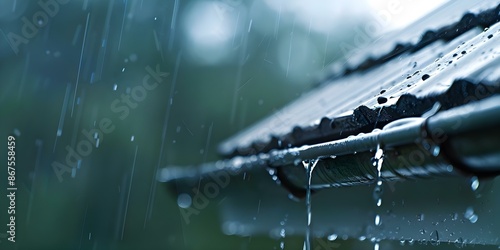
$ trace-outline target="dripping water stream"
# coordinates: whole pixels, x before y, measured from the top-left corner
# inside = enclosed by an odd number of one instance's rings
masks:
[[[307,186],[306,189],[306,199],[307,219],[307,223],[305,240],[304,247],[305,250],[311,250],[312,248],[311,237],[311,222],[312,218],[311,205],[311,187],[312,173],[316,165],[317,161],[318,160],[312,160],[310,161],[304,161],[303,164],[306,169]]]
[[[372,161],[373,166],[376,168],[376,185],[373,192],[373,197],[376,203],[377,209],[376,207],[377,210],[381,207],[382,203],[383,186],[381,185],[383,184],[382,177],[382,169],[384,153],[383,150],[379,144],[377,148],[375,155]],[[374,222],[376,227],[379,227],[382,223],[380,215],[377,211],[376,213]],[[378,250],[379,248],[379,242],[377,239],[374,243],[374,250]]]

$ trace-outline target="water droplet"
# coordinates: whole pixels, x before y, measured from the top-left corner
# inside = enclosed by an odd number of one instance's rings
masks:
[[[377,207],[380,207],[382,203],[382,199],[380,197],[377,201],[377,205],[376,203]]]
[[[379,250],[379,243],[375,243],[374,246],[374,250]]]
[[[464,240],[460,237],[458,238],[454,241],[455,245],[457,248],[461,248],[464,247]]]
[[[380,214],[379,216],[378,213],[375,217],[375,224],[376,226],[380,226],[381,222]]]
[[[138,57],[137,54],[134,53],[130,55],[129,58],[131,62],[133,62],[137,61]]]
[[[476,223],[478,219],[478,216],[475,214],[473,215],[469,218],[470,223],[471,222],[472,223]]]
[[[76,171],[77,169],[76,168],[72,168],[71,175],[72,178],[75,178],[76,176]]]
[[[192,203],[192,200],[191,196],[185,193],[183,193],[179,195],[177,199],[177,203],[180,208],[184,208],[185,209],[190,207]]]
[[[417,217],[417,221],[423,221],[425,217],[424,214],[418,214]]]
[[[437,157],[439,155],[440,151],[440,147],[439,146],[435,146],[431,149],[433,150],[431,151],[433,156]]]
[[[472,191],[476,191],[478,188],[480,183],[479,182],[478,178],[475,176],[473,177],[472,177],[470,181],[471,181],[471,187]]]
[[[382,202],[382,199],[383,189],[381,185],[376,185],[373,191],[373,198],[376,202],[378,207],[378,205],[379,201],[381,205]]]
[[[13,132],[16,137],[22,136],[21,135],[21,133],[19,129],[15,128]]]
[[[464,217],[468,219],[469,218],[474,214],[474,211],[472,207],[468,207],[465,212],[464,215]]]
[[[121,71],[122,72],[124,72],[125,71],[125,67],[123,67]]]
[[[131,143],[132,142],[135,140],[135,136],[133,134],[130,139]]]
[[[430,237],[430,241],[431,245],[435,245],[433,246],[439,245],[439,235],[437,230],[435,230],[431,232]]]
[[[476,214],[475,213],[472,207],[468,207],[465,212],[464,215],[464,217],[470,221],[472,223],[476,223],[478,219],[478,215]]]
[[[275,175],[276,174],[276,170],[273,168],[268,168],[268,173],[271,175]]]
[[[338,235],[336,234],[332,234],[330,235],[326,238],[330,241],[335,241],[338,237]]]
[[[114,84],[113,87],[113,91],[116,91],[117,89],[117,84]]]
[[[58,129],[56,135],[58,137],[60,137],[62,134],[62,130],[60,129]]]

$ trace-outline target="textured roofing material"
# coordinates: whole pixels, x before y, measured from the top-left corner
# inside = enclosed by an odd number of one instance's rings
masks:
[[[468,96],[483,92],[475,99],[481,99],[499,92],[500,67],[500,26],[497,22],[500,18],[500,5],[494,1],[485,1],[478,4],[467,1],[457,1],[430,14],[412,27],[412,32],[404,30],[379,40],[360,53],[364,56],[365,62],[356,57],[350,57],[341,75],[332,70],[331,76],[316,88],[274,114],[264,119],[220,144],[219,152],[224,155],[248,155],[268,151],[272,149],[316,143],[342,138],[362,132],[368,132],[400,118],[423,115],[437,101],[441,102],[443,110],[464,104]],[[462,11],[462,17],[448,15],[444,19],[441,13],[455,13]],[[463,14],[464,10],[471,9],[473,5],[476,12]],[[400,49],[390,50],[387,44]],[[422,35],[419,39],[416,31],[422,31]],[[445,26],[436,27],[437,23]],[[450,19],[459,21],[449,22]]]

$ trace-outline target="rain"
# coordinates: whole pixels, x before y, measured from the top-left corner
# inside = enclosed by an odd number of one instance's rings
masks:
[[[403,160],[393,146],[378,142],[376,148],[348,154],[316,155],[315,151],[343,147],[361,138],[387,133],[432,119],[451,107],[441,108],[443,100],[423,104],[436,107],[431,113],[389,122],[390,108],[404,98],[395,79],[403,81],[417,93],[428,94],[424,84],[437,80],[436,91],[453,86],[437,69],[429,73],[424,66],[434,59],[436,66],[443,57],[452,67],[481,52],[475,46],[499,39],[498,29],[475,29],[460,36],[460,42],[453,40],[432,44],[432,53],[442,53],[438,58],[427,59],[418,51],[393,57],[405,63],[384,62],[389,70],[410,63],[417,69],[387,71],[374,76],[370,63],[382,58],[392,32],[405,31],[408,36],[425,31],[416,21],[445,4],[444,0],[422,2],[381,0],[342,1],[228,0],[147,0],[5,0],[0,2],[0,137],[3,141],[0,212],[0,249],[377,249],[446,249],[452,248],[499,249],[500,241],[491,237],[499,230],[500,221],[490,219],[500,206],[498,198],[498,178],[487,178],[479,172],[453,179],[461,166],[443,163],[450,159],[445,148],[426,140],[414,140],[414,147],[400,149],[418,152]],[[359,115],[377,120],[361,133],[350,134],[349,125],[362,120],[334,120],[338,117]],[[320,142],[313,136],[343,126],[342,137]],[[482,82],[494,82],[489,77],[498,73],[481,72],[479,67],[471,74]],[[327,88],[329,83],[339,78],[338,69],[353,71],[345,75],[346,82]],[[440,163],[425,176],[429,157],[438,158]],[[476,13],[492,6],[486,2],[466,9]],[[498,56],[494,46],[490,55],[476,56],[493,63]],[[399,180],[413,176],[430,178],[428,183]],[[473,227],[483,235],[467,237],[466,230]],[[359,166],[364,175],[353,177],[352,166]],[[380,43],[380,51],[365,51],[365,47]],[[456,193],[449,193],[440,185],[454,185]],[[312,96],[317,96],[312,106],[304,100]],[[377,84],[363,83],[357,80],[377,80]],[[332,177],[333,173],[344,175],[340,181]],[[413,24],[417,32],[402,29]],[[445,175],[443,184],[433,177]],[[496,91],[485,87],[486,96]],[[347,185],[351,181],[361,185]]]

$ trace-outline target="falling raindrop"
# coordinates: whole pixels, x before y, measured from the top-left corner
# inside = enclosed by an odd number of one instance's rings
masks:
[[[381,149],[380,144],[377,148],[374,158],[372,160],[372,165],[377,168],[376,169],[376,175],[377,173],[376,180],[376,186],[374,189],[373,193],[373,197],[376,202],[377,206],[380,207],[382,203],[382,199],[383,189],[382,185],[383,183],[381,176],[382,178],[382,169],[384,153],[382,147]]]
[[[436,145],[437,146],[432,147],[431,151],[433,156],[437,157],[439,155],[440,151],[440,147]]]
[[[190,207],[192,203],[192,200],[191,196],[185,193],[183,193],[179,195],[177,199],[177,203],[180,208],[184,208],[185,209]]]
[[[13,132],[13,134],[17,137],[21,136],[21,133],[19,129],[17,128],[15,128]]]
[[[380,226],[381,224],[380,214],[379,216],[378,213],[375,217],[375,224],[376,226]]]
[[[478,178],[475,176],[473,177],[472,177],[470,181],[471,183],[471,187],[472,191],[476,191],[478,188],[480,183],[479,182]]]
[[[74,178],[76,177],[76,171],[77,169],[76,168],[72,168],[71,171],[71,177]]]
[[[114,84],[113,87],[113,91],[116,91],[117,89],[117,84]]]
[[[464,215],[465,218],[467,219],[472,223],[476,223],[478,219],[478,215],[476,214],[475,213],[473,208],[472,207],[468,207],[465,212]]]
[[[135,140],[135,136],[133,134],[130,139],[131,143],[132,142]]]
[[[282,229],[281,227],[280,234],[280,239],[281,237],[280,245],[280,249],[284,249],[285,245],[285,244],[284,240],[286,235],[286,231],[284,227]],[[284,226],[283,224],[282,226]]]

